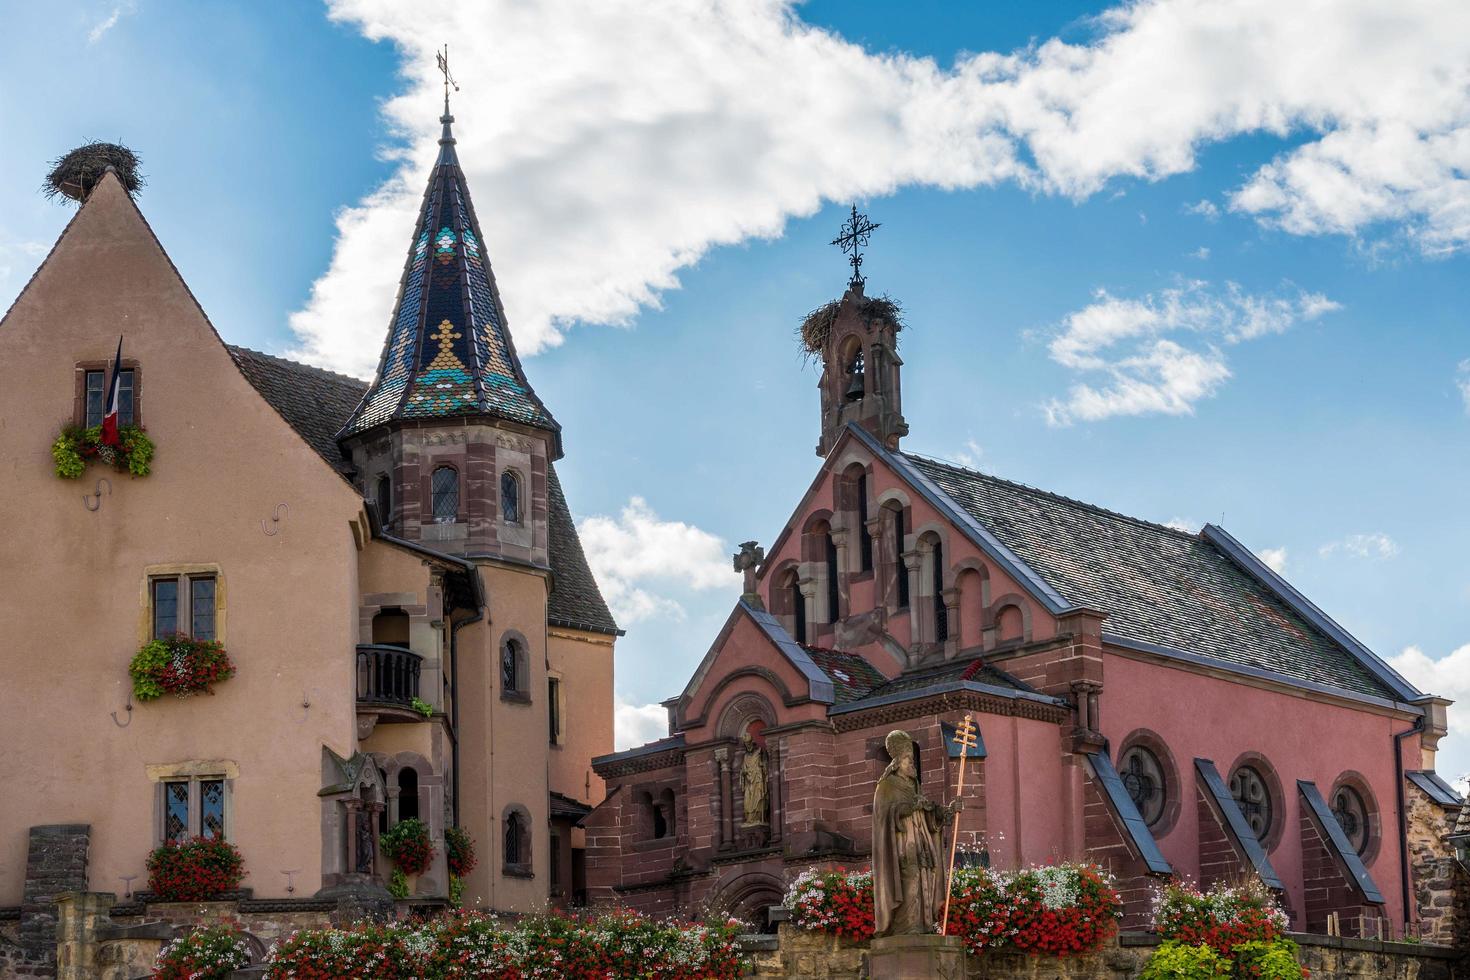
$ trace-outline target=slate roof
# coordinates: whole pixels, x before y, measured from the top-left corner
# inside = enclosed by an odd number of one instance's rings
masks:
[[[801,644],[817,667],[831,679],[836,704],[843,704],[860,699],[887,682],[887,678],[869,662],[858,654]]]
[[[1036,690],[1003,670],[982,662],[972,661],[954,661],[934,668],[903,673],[873,689],[868,696],[874,698],[917,692],[945,684],[967,681],[1027,694],[1040,694]]]
[[[250,382],[298,433],[336,470],[343,472],[348,465],[335,438],[337,432],[356,407],[368,386],[356,379],[242,347],[226,345],[230,354]]]
[[[229,352],[251,384],[328,464],[344,475],[350,461],[344,458],[335,436],[359,404],[368,385],[356,379],[242,347],[228,346]],[[620,634],[589,567],[554,467],[549,472],[549,550],[555,585],[548,599],[548,620],[551,624],[597,632]]]
[[[592,807],[556,791],[550,791],[549,796],[549,817],[554,818],[566,818],[579,822],[592,812]]]
[[[1105,611],[1104,635],[1150,644],[1370,696],[1397,700],[1397,695],[1348,650],[1320,632],[1205,537],[1132,518],[1082,502],[923,457],[903,453],[902,457],[1003,544],[1068,602]]]

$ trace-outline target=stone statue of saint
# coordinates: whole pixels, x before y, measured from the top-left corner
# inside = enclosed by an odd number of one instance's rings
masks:
[[[744,755],[740,770],[740,782],[743,796],[744,826],[766,825],[769,798],[765,752],[754,740],[753,736],[747,732],[742,738]]]
[[[912,736],[897,729],[885,738],[885,749],[892,760],[877,783],[873,808],[873,878],[876,936],[936,933],[942,911],[946,877],[942,828],[962,805],[962,800],[943,808],[923,796],[918,782]]]

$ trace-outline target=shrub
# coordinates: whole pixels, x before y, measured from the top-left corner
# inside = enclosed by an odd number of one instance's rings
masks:
[[[380,837],[381,850],[405,875],[418,875],[427,870],[433,860],[434,848],[430,840],[427,826],[416,817],[400,821]]]
[[[468,832],[460,827],[449,827],[445,833],[446,856],[449,872],[455,877],[462,878],[468,875],[477,865],[474,840]]]
[[[152,975],[153,980],[222,980],[235,970],[247,966],[250,961],[249,946],[242,932],[232,927],[217,926],[197,928],[165,945],[158,955]]]
[[[197,640],[186,636],[176,634],[151,641],[143,646],[130,662],[129,673],[133,681],[133,694],[140,701],[150,701],[161,697],[166,693],[185,698],[200,692],[212,694],[212,685],[234,676],[235,668],[221,644],[216,641]]]
[[[223,839],[198,837],[182,843],[168,842],[153,851],[147,859],[146,866],[149,873],[148,888],[160,899],[166,901],[201,901],[238,888],[246,873],[243,869],[243,860],[237,848]]]
[[[396,899],[407,899],[410,893],[409,884],[406,876],[401,868],[394,868],[391,874],[386,887],[390,895]]]
[[[963,936],[968,951],[977,954],[987,949],[1005,945],[1011,938],[1011,906],[1006,893],[1004,876],[986,868],[966,867],[956,869],[952,883],[947,934]]]
[[[1187,944],[1206,944],[1227,957],[1238,944],[1249,942],[1270,943],[1285,934],[1289,924],[1285,913],[1277,906],[1274,895],[1257,879],[1248,879],[1233,885],[1216,884],[1207,893],[1179,883],[1171,883],[1155,898],[1154,929],[1165,939],[1175,939]]]
[[[1238,978],[1259,978],[1263,980],[1300,980],[1308,974],[1298,961],[1299,946],[1289,939],[1279,939],[1269,943],[1254,941],[1239,944],[1233,949],[1234,976]]]
[[[1173,940],[1166,940],[1153,952],[1146,963],[1139,980],[1211,980],[1232,975],[1230,961],[1205,944],[1192,945]]]
[[[266,977],[270,980],[326,980],[330,978],[377,978],[385,980],[422,976],[428,946],[417,932],[395,925],[386,926],[365,924],[343,930],[300,930],[274,948],[269,956]]]
[[[874,930],[874,906],[871,871],[852,872],[834,871],[823,873],[810,869],[799,875],[789,886],[781,904],[791,912],[791,921],[796,925],[809,930],[822,931],[855,941],[865,941],[872,938]]]
[[[1065,955],[1090,951],[1099,947],[1111,934],[1122,914],[1122,900],[1100,870],[1092,865],[1065,864],[1028,869],[1009,875],[1003,886],[1009,907],[1010,944],[1021,950]]]

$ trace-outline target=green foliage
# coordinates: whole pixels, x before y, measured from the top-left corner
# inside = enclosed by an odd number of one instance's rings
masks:
[[[64,428],[51,447],[51,451],[57,476],[64,479],[75,479],[80,477],[85,469],[85,461],[80,452],[78,434],[82,431],[73,425]]]
[[[1231,962],[1207,945],[1189,945],[1171,940],[1161,944],[1150,957],[1138,980],[1210,980],[1214,978],[1231,976]]]
[[[449,876],[449,883],[448,896],[450,904],[455,908],[461,908],[463,904],[464,882],[462,878],[451,873]]]
[[[66,424],[51,447],[56,476],[65,479],[77,479],[83,474],[87,462],[95,458],[111,465],[120,472],[128,472],[135,476],[149,476],[156,446],[140,425],[123,425],[118,428],[118,445],[112,446],[103,444],[101,426],[83,427]]]
[[[386,888],[395,899],[405,899],[409,897],[409,884],[406,876],[401,868],[394,868]]]
[[[169,644],[162,640],[153,640],[138,651],[129,666],[129,672],[133,682],[133,695],[140,703],[161,698],[165,692],[160,678],[163,670],[170,663],[172,655]]]
[[[1273,942],[1252,941],[1237,945],[1232,952],[1235,977],[1265,980],[1301,980],[1306,975],[1297,958],[1299,947],[1290,939],[1279,939]]]
[[[426,719],[431,718],[434,710],[432,705],[415,695],[411,702],[411,707],[416,711],[423,715]]]
[[[234,926],[201,926],[167,944],[159,954],[151,980],[225,980],[237,970],[250,964],[249,946],[242,932]]]
[[[477,864],[474,839],[463,827],[450,827],[445,830],[446,857],[451,876],[462,878],[468,875]]]
[[[416,817],[400,821],[380,837],[380,846],[383,854],[392,860],[396,867],[408,875],[420,875],[429,868],[435,853],[427,826]]]
[[[130,663],[129,674],[133,681],[133,695],[142,703],[159,698],[166,692],[182,699],[200,692],[213,694],[212,685],[235,675],[235,667],[218,641],[199,640],[176,634],[151,641],[139,650]]]

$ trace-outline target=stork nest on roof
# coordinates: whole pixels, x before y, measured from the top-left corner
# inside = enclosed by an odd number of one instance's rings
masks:
[[[119,144],[94,141],[76,148],[53,162],[52,167],[43,184],[43,192],[49,200],[64,197],[83,202],[109,169],[113,170],[131,197],[146,183],[139,169],[140,159],[133,151]]]
[[[807,314],[797,330],[803,351],[809,357],[818,356],[824,349],[842,304],[842,300],[835,300]],[[897,302],[885,295],[878,297],[864,297],[858,301],[858,314],[866,320],[878,319],[886,321],[897,330],[902,330],[905,326],[902,316],[902,308]]]

